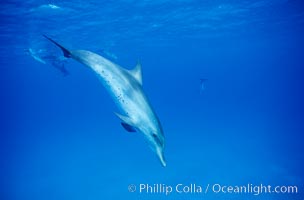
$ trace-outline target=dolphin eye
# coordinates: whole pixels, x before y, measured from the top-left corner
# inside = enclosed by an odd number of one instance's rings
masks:
[[[160,140],[159,139],[156,134],[152,134],[153,137],[158,145],[162,146],[162,144]]]

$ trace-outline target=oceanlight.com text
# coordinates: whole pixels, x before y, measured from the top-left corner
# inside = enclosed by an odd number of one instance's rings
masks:
[[[197,183],[185,184],[179,183],[174,185],[164,184],[152,184],[143,183],[136,185],[131,183],[128,187],[128,191],[133,193],[136,192],[142,194],[158,194],[169,195],[174,193],[179,194],[206,194],[210,193],[219,194],[250,194],[254,195],[267,194],[298,194],[298,187],[294,185],[284,186],[275,186],[263,184],[259,184],[253,185],[255,184],[237,185],[225,185],[217,183],[213,184],[195,184]]]
[[[217,193],[238,193],[236,194],[243,193],[248,194],[259,195],[263,193],[270,193],[283,194],[287,193],[289,194],[296,193],[294,194],[298,193],[298,187],[296,186],[280,186],[262,185],[264,184],[257,185],[249,184],[241,186],[229,186],[218,184],[213,184],[212,187],[212,192]]]

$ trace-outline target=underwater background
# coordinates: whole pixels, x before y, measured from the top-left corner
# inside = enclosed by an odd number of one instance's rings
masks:
[[[300,0],[208,0],[204,1],[192,0],[133,0],[101,1],[95,0],[81,1],[3,0],[0,4],[0,118],[0,200],[97,199],[262,199],[303,200],[304,157],[303,153],[304,113],[304,36],[304,3]],[[85,49],[95,52],[128,69],[134,68],[138,60],[142,65],[144,90],[163,125],[165,140],[165,155],[167,167],[163,167],[139,133],[127,133],[114,113],[117,109],[107,92],[93,72],[86,67],[71,59],[65,59],[59,49],[44,38],[44,33],[70,49]],[[298,193],[242,194],[205,192],[207,184],[218,184],[232,186],[252,184],[259,185],[298,186]],[[173,192],[169,195],[159,192],[139,192],[139,184],[174,186],[178,184],[203,186],[203,193]],[[130,192],[130,185],[138,190]]]

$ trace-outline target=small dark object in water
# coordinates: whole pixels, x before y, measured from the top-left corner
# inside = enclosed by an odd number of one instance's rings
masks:
[[[205,89],[205,82],[209,79],[201,78],[200,79],[200,93],[202,93]]]

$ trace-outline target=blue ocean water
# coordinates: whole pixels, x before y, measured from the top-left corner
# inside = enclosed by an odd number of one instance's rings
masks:
[[[303,200],[303,155],[304,109],[303,104],[304,76],[304,6],[301,0],[261,0],[253,1],[227,0],[185,1],[154,0],[80,1],[5,0],[0,2],[0,71],[1,104],[0,149],[0,199],[10,200],[21,199],[166,199],[284,199]],[[162,167],[157,158],[139,133],[127,133],[114,113],[117,109],[112,100],[94,73],[74,60],[64,58],[60,50],[44,38],[44,33],[70,49],[86,49],[97,53],[130,70],[140,61],[143,71],[143,87],[162,124],[166,141],[165,152],[167,167]],[[246,185],[297,186],[298,193],[231,193],[215,192],[217,185],[234,187]],[[174,188],[179,184],[195,187],[195,191],[173,192],[167,195],[155,187]],[[130,185],[136,187],[136,191],[130,192]],[[139,190],[145,185],[153,189]],[[201,79],[207,79],[202,86]],[[196,192],[201,187],[203,192]],[[208,184],[210,189],[205,193]]]

